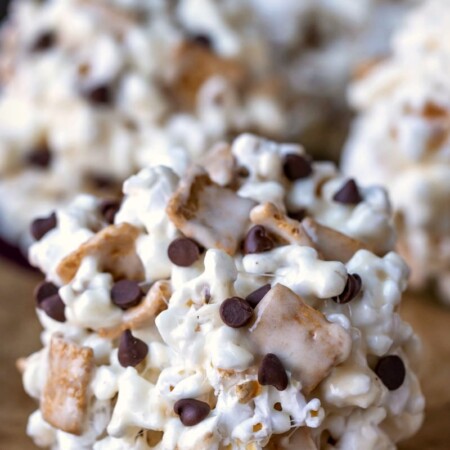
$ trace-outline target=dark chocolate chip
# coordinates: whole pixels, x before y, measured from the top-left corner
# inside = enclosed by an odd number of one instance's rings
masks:
[[[324,43],[324,33],[320,29],[318,21],[312,17],[304,24],[303,31],[303,42],[305,47],[311,49],[316,49],[321,47]]]
[[[33,221],[30,227],[30,232],[34,239],[38,241],[44,237],[44,235],[57,226],[57,218],[55,213],[53,211],[48,217],[38,218]]]
[[[106,106],[110,105],[113,101],[113,95],[111,87],[107,85],[99,85],[85,91],[85,96],[87,100],[96,106]]]
[[[249,294],[245,299],[250,305],[252,308],[256,308],[256,307],[263,298],[269,291],[271,289],[271,285],[270,284],[266,284]]]
[[[40,307],[48,316],[56,321],[61,322],[66,322],[65,309],[65,305],[59,295],[56,294],[46,298],[40,302]]]
[[[200,249],[197,243],[191,239],[187,238],[177,238],[169,245],[168,250],[168,257],[172,263],[178,266],[184,267],[188,267],[195,263],[198,259],[200,255]]]
[[[133,336],[130,330],[125,330],[122,334],[120,338],[118,353],[118,358],[119,362],[123,367],[136,366],[145,359],[148,353],[148,347],[146,343],[139,339]]]
[[[375,368],[375,372],[381,380],[386,387],[390,390],[395,390],[399,388],[403,383],[405,379],[406,374],[406,370],[404,364],[402,360],[399,356],[395,355],[389,355],[384,357],[380,358]]]
[[[250,174],[249,170],[244,166],[240,166],[237,170],[237,175],[242,178],[248,178]]]
[[[208,49],[212,49],[212,42],[211,37],[205,34],[198,34],[190,36],[190,41]]]
[[[111,290],[111,299],[114,304],[124,310],[128,309],[139,304],[143,297],[143,293],[138,283],[134,281],[130,280],[120,280],[114,284]]]
[[[174,406],[174,410],[175,414],[179,415],[181,421],[183,425],[188,426],[194,426],[200,423],[207,417],[210,412],[210,407],[207,403],[194,399],[188,398],[186,399],[182,399],[177,401]]]
[[[304,208],[300,208],[300,209],[288,213],[288,217],[289,217],[300,222],[305,218],[307,214],[307,210]]]
[[[35,288],[34,292],[34,296],[36,304],[36,305],[39,309],[41,306],[42,301],[43,301],[48,298],[57,294],[59,289],[56,285],[50,282],[44,281],[43,281]]]
[[[118,181],[110,176],[106,174],[95,173],[91,173],[86,176],[87,181],[95,188],[101,190],[105,190],[109,191],[118,189]]]
[[[244,254],[259,253],[269,251],[274,248],[274,243],[267,233],[264,227],[259,225],[256,225],[250,229],[245,238],[244,243]]]
[[[113,224],[116,215],[119,210],[121,205],[121,201],[119,200],[114,199],[110,199],[108,200],[104,200],[100,203],[99,208],[100,213],[108,224]]]
[[[269,385],[274,386],[277,390],[282,391],[286,389],[288,384],[288,377],[286,372],[282,363],[276,355],[270,353],[265,355],[259,368],[258,373],[258,382],[262,385]]]
[[[29,165],[40,168],[48,168],[51,162],[52,158],[52,154],[47,146],[43,145],[32,149],[26,156],[26,160]]]
[[[300,179],[305,178],[311,175],[313,171],[311,163],[307,158],[301,155],[295,154],[287,154],[284,159],[283,170],[285,175],[290,181],[294,181]]]
[[[336,192],[333,198],[334,201],[345,204],[359,204],[362,200],[358,187],[354,179],[349,179],[340,189],[340,190]]]
[[[360,276],[357,274],[348,274],[347,282],[342,293],[338,296],[332,298],[336,303],[343,304],[347,303],[354,299],[359,293],[361,291],[362,283]]]
[[[337,444],[337,440],[335,439],[330,435],[327,440],[327,443],[333,446]]]
[[[46,31],[42,33],[41,33],[34,42],[31,48],[32,53],[33,52],[43,52],[48,50],[55,46],[56,42],[56,34],[52,31]]]
[[[232,297],[227,299],[221,304],[220,309],[220,315],[224,323],[229,326],[233,328],[239,328],[247,325],[250,321],[253,315],[253,310],[249,303],[245,300],[239,297]]]

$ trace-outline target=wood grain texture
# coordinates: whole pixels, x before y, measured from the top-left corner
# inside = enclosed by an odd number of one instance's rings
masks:
[[[39,337],[40,327],[35,316],[32,295],[33,288],[40,280],[39,276],[0,260],[0,299],[1,303],[0,324],[0,399],[0,449],[17,450],[32,450],[36,448],[25,434],[27,417],[36,407],[35,402],[27,397],[23,390],[20,377],[15,368],[15,362],[18,357],[30,354],[40,347]],[[423,388],[427,399],[427,415],[424,425],[418,435],[401,445],[400,450],[450,450],[450,310],[444,308],[431,299],[426,299],[419,296],[407,295],[402,308],[402,315],[411,323],[423,339],[424,349],[422,369]]]

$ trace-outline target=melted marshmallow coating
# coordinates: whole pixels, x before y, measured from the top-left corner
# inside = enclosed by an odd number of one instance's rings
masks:
[[[182,235],[173,208],[173,199],[189,185],[186,177],[179,178],[172,169],[162,166],[146,168],[125,182],[123,203],[115,218],[115,228],[125,230],[124,223],[138,231],[133,250],[141,263],[140,284],[143,290],[163,285],[170,289],[156,318],[131,327],[132,335],[148,345],[148,353],[137,366],[123,367],[118,358],[118,337],[104,332],[119,326],[129,313],[112,304],[110,291],[115,281],[113,269],[106,271],[103,250],[83,253],[73,278],[67,280],[60,266],[78,250],[90,245],[106,224],[98,212],[99,199],[89,196],[78,197],[70,206],[57,210],[57,226],[30,248],[30,261],[59,286],[59,294],[65,305],[66,322],[57,322],[40,309],[36,309],[42,325],[43,349],[26,359],[23,381],[27,393],[45,404],[52,344],[56,334],[74,345],[92,349],[93,370],[84,392],[88,399],[81,433],[74,436],[47,422],[43,407],[30,416],[27,431],[37,445],[59,450],[78,449],[182,450],[215,449],[246,450],[298,448],[288,440],[293,438],[312,449],[395,449],[397,442],[414,434],[422,422],[424,400],[414,371],[418,362],[419,342],[410,326],[401,320],[398,310],[409,272],[404,262],[392,249],[395,240],[388,200],[381,187],[360,187],[361,203],[349,206],[332,200],[346,179],[329,163],[312,163],[312,174],[292,182],[283,174],[286,155],[306,156],[300,146],[267,141],[252,135],[240,135],[228,149],[234,162],[230,188],[207,184],[205,189],[215,189],[217,203],[226,201],[255,205],[271,201],[281,216],[300,208],[346,243],[351,236],[362,244],[347,261],[325,259],[315,247],[271,235],[273,249],[245,255],[239,245],[229,253],[214,247],[206,248],[189,268],[175,265],[166,255],[169,244]],[[221,318],[220,309],[225,299],[237,296],[243,298],[269,282],[272,287],[255,310],[258,320],[240,328],[229,327]],[[285,390],[258,383],[258,367],[261,363],[261,350],[275,342],[286,343],[270,351],[280,356],[288,382]],[[374,371],[378,360],[387,355],[398,355],[407,370],[400,387],[389,391]],[[212,409],[203,421],[186,427],[174,411],[174,403],[187,397],[207,402]],[[194,222],[222,213],[211,205],[205,206],[199,193],[204,185],[196,184],[194,203],[200,212],[190,220],[197,241],[205,234],[195,234]],[[359,274],[363,288],[349,303],[339,304],[331,299],[342,294],[349,274]],[[302,325],[281,314],[285,304],[310,318]],[[211,223],[218,237],[227,232],[229,218]],[[295,360],[288,353],[301,345],[305,354]],[[285,319],[297,342],[282,334]],[[251,228],[250,218],[243,224],[243,235]],[[305,340],[311,334],[318,337],[312,344]],[[204,172],[196,168],[200,180],[205,180]],[[261,206],[251,210],[252,221]],[[307,372],[312,378],[307,381],[302,374]],[[269,324],[282,320],[278,327]],[[377,255],[367,248],[377,248]],[[330,364],[322,371],[324,361]],[[201,215],[204,206],[208,214]]]
[[[350,89],[350,101],[361,114],[356,120],[344,154],[343,170],[350,175],[359,176],[362,182],[382,183],[388,186],[401,233],[400,250],[412,268],[412,285],[417,288],[423,288],[431,281],[437,284],[443,301],[450,302],[450,145],[449,132],[450,102],[450,85],[446,76],[450,66],[450,48],[446,37],[450,23],[450,15],[446,1],[433,0],[428,2],[411,14],[405,25],[397,34],[392,44],[392,56],[376,66],[363,78],[354,82]]]

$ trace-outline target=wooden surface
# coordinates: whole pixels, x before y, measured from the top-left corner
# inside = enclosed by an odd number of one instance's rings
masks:
[[[27,397],[23,391],[20,378],[14,366],[15,360],[20,356],[27,355],[39,348],[39,327],[33,308],[32,292],[35,285],[39,280],[39,276],[7,263],[0,261],[0,299],[1,303],[0,326],[0,449],[17,450],[28,450],[36,449],[26,436],[25,431],[27,417],[35,407],[34,402]],[[405,300],[402,310],[404,317],[411,322],[423,339],[424,351],[422,368],[423,386],[427,399],[427,416],[423,427],[418,435],[399,446],[403,450],[450,450],[450,312],[431,300],[409,295]]]

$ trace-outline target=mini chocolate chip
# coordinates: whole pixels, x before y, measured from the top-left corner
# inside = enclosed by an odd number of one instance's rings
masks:
[[[244,326],[248,324],[251,319],[253,315],[253,310],[249,303],[245,300],[239,297],[232,297],[227,299],[221,304],[220,309],[220,315],[223,322],[230,327],[235,328],[239,328]]]
[[[65,305],[59,295],[56,294],[46,298],[40,302],[40,307],[48,316],[56,321],[61,322],[66,322],[65,309]]]
[[[57,226],[57,218],[55,213],[53,211],[48,217],[38,218],[34,220],[31,224],[30,228],[30,232],[34,239],[38,241],[48,232],[53,229]]]
[[[288,217],[289,217],[300,222],[305,218],[307,214],[307,210],[304,208],[300,208],[300,209],[288,213]]]
[[[172,263],[178,266],[184,267],[188,267],[195,263],[198,259],[200,255],[200,248],[196,242],[189,238],[177,238],[169,245],[167,254],[169,258]]]
[[[139,339],[133,336],[130,330],[125,330],[122,334],[120,338],[118,353],[118,359],[120,363],[123,367],[136,366],[145,359],[148,353],[148,347],[146,343]]]
[[[128,309],[139,304],[143,297],[143,293],[138,283],[134,281],[130,280],[120,280],[114,284],[111,290],[111,299],[114,304],[124,310]]]
[[[271,285],[270,284],[266,284],[249,294],[245,299],[250,305],[252,308],[256,308],[256,307],[263,298],[269,291],[271,289]]]
[[[274,248],[274,243],[267,233],[264,227],[259,225],[256,225],[250,229],[245,238],[244,243],[244,254],[259,253],[269,251]]]
[[[324,44],[324,33],[320,29],[318,21],[312,17],[304,24],[303,35],[303,41],[306,48],[312,49],[316,49],[320,47],[320,46]]]
[[[396,390],[403,384],[406,374],[405,366],[402,360],[399,356],[395,355],[390,355],[380,358],[375,368],[375,372],[381,380],[386,387],[390,390]]]
[[[106,106],[110,105],[113,101],[113,96],[111,87],[107,85],[99,85],[85,91],[85,96],[93,105],[100,106]]]
[[[212,48],[212,42],[211,37],[205,34],[195,34],[197,35],[192,35],[190,38],[191,41],[208,49]]]
[[[334,446],[335,445],[337,444],[337,440],[335,439],[330,435],[327,440],[327,443]]]
[[[52,159],[52,155],[48,147],[43,145],[32,149],[26,156],[26,160],[29,165],[41,168],[48,168],[50,164]]]
[[[101,190],[105,190],[109,191],[118,189],[118,181],[112,177],[106,174],[94,173],[90,173],[86,176],[86,180],[95,188]]]
[[[56,34],[52,31],[45,31],[37,37],[31,48],[32,53],[33,52],[41,52],[46,51],[53,47],[56,43]]]
[[[54,295],[58,294],[58,292],[59,288],[54,284],[50,282],[44,281],[43,281],[35,288],[34,292],[34,296],[36,304],[36,305],[39,309],[41,306],[42,301]]]
[[[305,178],[311,175],[313,171],[311,163],[307,158],[301,155],[295,154],[287,154],[284,159],[283,170],[285,175],[290,181],[294,181],[300,179]]]
[[[336,303],[343,304],[347,303],[354,299],[359,293],[361,289],[362,285],[362,280],[358,274],[349,274],[343,292],[338,296],[332,298]]]
[[[237,175],[242,178],[248,178],[250,174],[249,170],[244,166],[240,166],[237,170]]]
[[[270,353],[265,355],[259,368],[258,373],[258,382],[262,385],[269,385],[274,386],[277,390],[282,391],[286,389],[288,384],[288,377],[286,372],[282,363],[276,355]]]
[[[333,199],[334,201],[345,204],[359,204],[362,200],[358,187],[354,179],[350,179],[334,194]]]
[[[110,199],[108,200],[104,200],[100,203],[99,208],[100,213],[108,224],[113,224],[114,222],[115,217],[121,205],[121,201],[119,200],[114,199]]]
[[[191,398],[183,399],[177,401],[174,406],[174,410],[175,414],[179,415],[181,421],[183,425],[188,426],[194,426],[200,423],[207,417],[210,412],[210,407],[207,403]]]

